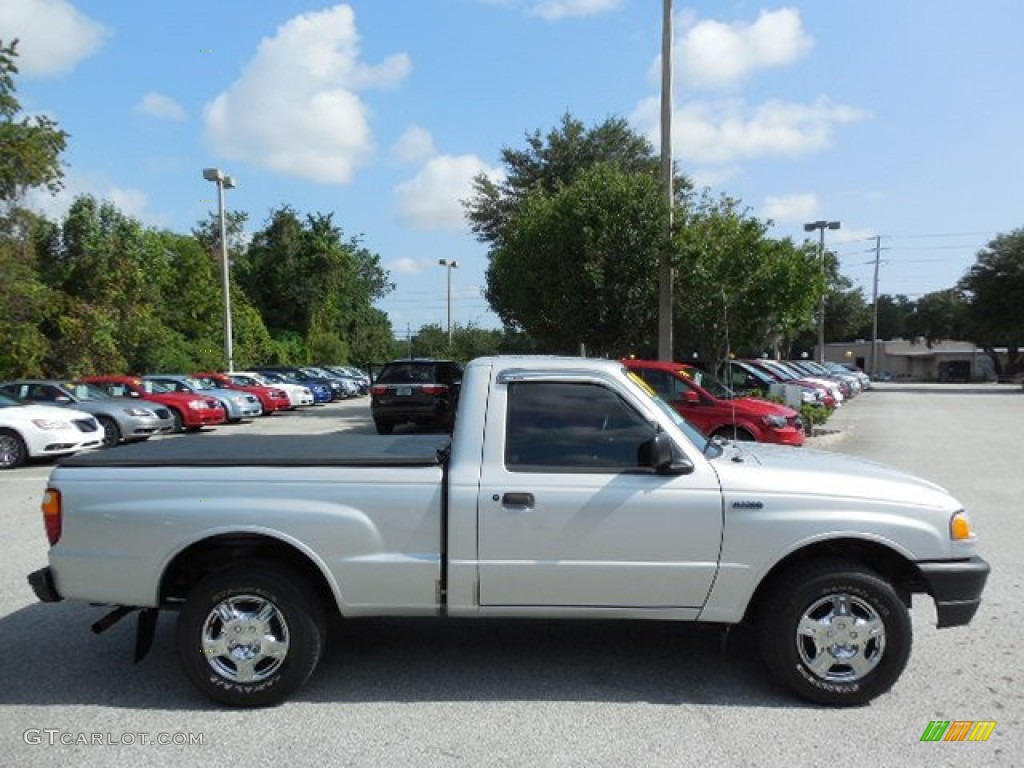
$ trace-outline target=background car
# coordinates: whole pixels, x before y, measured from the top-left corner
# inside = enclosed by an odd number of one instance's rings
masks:
[[[103,434],[99,424],[91,414],[65,407],[29,404],[5,394],[0,394],[0,470],[16,468],[23,465],[29,458],[57,457],[70,455],[82,450],[101,446]]]
[[[216,388],[212,389],[204,387],[201,381],[189,376],[180,374],[158,374],[142,376],[144,381],[150,381],[160,384],[173,391],[191,393],[215,398],[219,401],[225,410],[227,421],[231,423],[237,423],[246,418],[253,418],[262,415],[262,406],[255,396],[246,392]]]
[[[312,392],[315,404],[323,404],[339,398],[335,397],[334,390],[329,382],[319,377],[314,377],[302,372],[298,368],[276,367],[258,367],[254,370],[275,384],[283,382],[304,386]]]
[[[756,398],[738,396],[714,376],[691,366],[679,363],[647,360],[624,359],[622,364],[636,373],[675,410],[707,437],[719,436],[731,439],[775,443],[794,446],[804,445],[805,431],[799,413],[787,406]]]
[[[213,426],[224,423],[227,417],[225,410],[218,399],[184,392],[176,392],[154,382],[148,382],[138,377],[114,375],[84,377],[83,380],[101,388],[113,396],[130,398],[155,402],[167,407],[173,419],[175,432],[186,432],[197,431],[205,426]]]
[[[257,397],[263,409],[263,416],[271,415],[277,411],[291,409],[291,403],[287,393],[279,387],[259,384],[240,384],[233,380],[229,375],[215,372],[200,372],[192,375],[208,389],[217,389],[221,388],[247,392]]]
[[[371,388],[371,414],[379,434],[391,434],[396,425],[410,423],[449,430],[453,428],[463,371],[462,366],[452,360],[422,359],[404,359],[387,363],[380,372]]]
[[[351,380],[356,384],[357,394],[362,395],[368,394],[371,381],[368,375],[354,366],[348,366],[331,365],[327,366],[319,366],[320,368]]]
[[[315,402],[314,394],[307,386],[286,381],[283,377],[264,375],[254,371],[236,371],[227,375],[236,383],[243,386],[272,386],[283,390],[288,396],[290,403],[290,409],[294,410],[298,406],[313,406]],[[327,399],[330,400],[330,393],[327,391]]]
[[[102,389],[83,381],[67,381],[47,379],[25,379],[0,384],[0,391],[26,402],[58,406],[70,406],[94,415],[103,431],[102,446],[108,447],[124,442],[143,441],[154,435],[174,431],[174,420],[167,408],[138,402],[128,398],[114,398]]]

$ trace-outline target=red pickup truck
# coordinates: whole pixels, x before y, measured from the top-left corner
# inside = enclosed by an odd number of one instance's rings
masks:
[[[748,440],[797,446],[804,445],[805,435],[802,420],[796,411],[784,405],[751,397],[738,397],[714,376],[691,366],[679,363],[633,359],[629,358],[622,361],[625,366],[636,373],[673,408],[706,436],[721,436],[731,439]]]
[[[157,384],[133,376],[106,375],[102,376],[82,377],[83,381],[99,386],[114,396],[137,398],[161,403],[170,409],[175,421],[175,431],[196,431],[205,426],[211,426],[224,423],[227,419],[227,414],[218,400],[214,398],[169,391]]]

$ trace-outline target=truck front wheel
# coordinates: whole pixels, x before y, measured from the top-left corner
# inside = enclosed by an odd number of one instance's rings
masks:
[[[264,707],[278,703],[308,680],[321,658],[325,630],[323,613],[318,603],[308,597],[315,593],[298,574],[267,564],[245,564],[215,572],[198,583],[189,595],[178,617],[177,638],[179,656],[186,675],[207,696],[221,703],[237,707]]]
[[[853,563],[842,561],[817,561],[791,571],[776,584],[761,606],[759,631],[765,660],[774,677],[804,699],[831,706],[862,705],[890,689],[907,665],[912,643],[912,628],[909,612],[891,585],[870,570]]]

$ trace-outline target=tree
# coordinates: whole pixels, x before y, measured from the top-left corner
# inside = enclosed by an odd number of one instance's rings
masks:
[[[775,241],[765,237],[766,224],[754,217],[736,199],[704,195],[690,201],[677,218],[679,222],[674,238],[676,280],[675,287],[676,357],[687,358],[692,350],[711,367],[725,359],[730,350],[742,350],[759,355],[768,347],[777,347],[806,324],[820,291],[821,275],[813,249],[796,247],[790,240]]]
[[[903,338],[909,334],[907,323],[908,319],[914,310],[915,304],[907,296],[880,294],[877,301],[878,339],[885,339]],[[869,339],[873,336],[873,308],[868,306],[869,314],[856,332],[856,338]]]
[[[957,284],[967,301],[966,322],[972,339],[984,349],[993,360],[997,374],[1014,375],[1020,366],[1020,349],[1024,339],[1024,229],[1017,229],[1010,233],[999,235],[988,244],[987,248],[978,253],[976,262]],[[1004,372],[999,356],[996,352],[997,347],[1006,347],[1006,367]]]
[[[961,339],[965,337],[967,314],[967,304],[960,292],[954,289],[928,293],[919,298],[911,315],[907,318],[906,325],[908,332],[915,337],[923,337],[929,347],[936,342],[946,339]]]
[[[611,118],[590,129],[567,113],[562,118],[560,126],[543,135],[538,130],[526,136],[527,149],[502,148],[500,157],[507,170],[502,180],[494,180],[482,173],[474,179],[474,196],[464,203],[471,227],[478,239],[495,247],[501,246],[511,220],[526,199],[538,195],[553,195],[563,186],[571,185],[580,173],[598,164],[609,164],[628,174],[636,173],[658,179],[660,161],[649,141],[634,132],[624,118]],[[681,197],[691,186],[689,180],[679,177],[675,188]]]
[[[16,64],[18,39],[6,45],[0,40],[0,203],[9,208],[18,204],[28,189],[42,187],[56,193],[63,185],[63,174],[60,157],[66,146],[68,134],[58,128],[57,123],[48,117],[39,115],[17,119],[22,107],[17,99],[14,77],[18,72]]]
[[[0,378],[42,375],[50,343],[40,329],[45,322],[53,302],[51,290],[38,279],[34,250],[31,239],[7,233],[18,229],[37,226],[38,220],[30,211],[11,211],[4,219],[19,216],[24,224],[17,226],[4,226],[0,236],[0,306],[3,310],[0,314]]]
[[[580,171],[573,180],[549,194],[533,194],[524,198],[510,218],[498,245],[491,249],[485,296],[506,327],[525,331],[549,352],[575,352],[581,343],[594,353],[617,353],[623,346],[640,343],[653,332],[657,249],[662,241],[661,224],[668,213],[656,178],[650,174],[629,172],[609,163],[602,163]]]

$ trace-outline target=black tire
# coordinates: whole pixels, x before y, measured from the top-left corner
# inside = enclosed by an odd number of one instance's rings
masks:
[[[182,433],[186,430],[183,416],[180,411],[172,408],[171,412],[173,423],[172,433]]]
[[[390,435],[393,433],[395,424],[390,423],[377,421],[375,424],[378,434],[383,435]]]
[[[728,440],[750,442],[755,441],[755,436],[745,429],[740,427],[729,426],[719,428],[712,436],[721,437]]]
[[[20,435],[12,429],[0,429],[0,470],[17,468],[23,465],[28,457],[28,452],[24,441]]]
[[[177,628],[178,652],[184,671],[193,684],[209,698],[229,706],[250,708],[276,705],[305,683],[319,663],[324,643],[325,627],[322,606],[314,599],[311,587],[297,574],[270,564],[251,562],[230,567],[209,575],[197,584],[190,593],[178,617]],[[244,637],[248,642],[237,642],[238,637]],[[222,617],[231,613],[230,622]],[[283,646],[275,651],[273,645]]]
[[[839,707],[863,705],[889,690],[906,667],[912,646],[912,627],[909,611],[891,585],[872,571],[858,564],[840,560],[821,560],[808,563],[789,572],[777,583],[759,607],[759,630],[765,663],[775,678],[802,698],[816,703]]]
[[[118,445],[121,441],[122,436],[120,429],[114,419],[105,415],[100,415],[96,417],[103,431],[102,448],[108,448]]]

